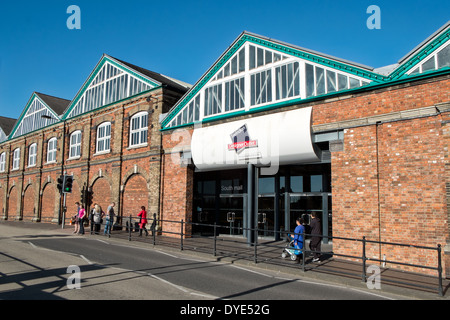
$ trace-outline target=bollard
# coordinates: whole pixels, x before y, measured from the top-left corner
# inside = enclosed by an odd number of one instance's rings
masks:
[[[131,241],[132,224],[132,217],[130,214],[129,219],[129,241]]]
[[[183,238],[184,232],[183,234],[184,228],[184,220],[181,220],[181,234],[180,232],[181,237],[180,242],[181,240],[180,246],[180,250],[183,251]]]
[[[214,239],[213,252],[213,256],[216,257],[217,255],[217,242],[216,233],[217,225],[215,221],[214,226]]]
[[[363,236],[362,245],[362,268],[363,266],[362,281],[365,282],[366,282],[366,277],[367,279],[366,272],[366,240],[365,236]]]
[[[438,270],[439,286],[438,290],[439,292],[439,296],[443,296],[442,271],[441,251],[441,246],[439,243],[437,248],[438,256]]]

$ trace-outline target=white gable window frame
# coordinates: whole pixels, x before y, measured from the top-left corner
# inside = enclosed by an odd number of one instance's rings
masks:
[[[450,66],[450,40],[445,43],[428,57],[424,61],[420,62],[417,66],[413,68],[406,73],[408,75],[414,75],[429,71],[439,70],[439,69]]]
[[[206,84],[168,124],[167,127],[176,127],[240,111],[248,111],[272,104],[285,102],[295,99],[305,99],[341,91],[355,89],[370,84],[370,80],[362,77],[301,58],[282,53],[254,43],[247,42],[231,56],[228,60]],[[189,113],[194,110],[191,106],[193,100],[200,97],[200,113],[198,119]],[[245,52],[245,69],[242,65],[242,56]]]
[[[31,103],[30,103],[27,111],[14,132],[11,138],[15,138],[42,128],[48,126],[57,122],[57,115],[48,109],[42,101],[35,96]]]
[[[32,167],[36,166],[37,152],[37,145],[38,144],[34,143],[30,145],[28,151],[28,167]]]
[[[5,172],[6,170],[6,152],[4,152],[0,154],[0,172]]]
[[[82,133],[79,129],[70,135],[70,141],[69,156],[69,160],[81,158],[81,143]]]
[[[47,144],[47,163],[54,163],[56,162],[57,144],[57,139],[58,138],[54,137],[50,139]]]
[[[122,70],[108,61],[106,61],[94,79],[87,88],[67,117],[70,118],[119,101],[149,90],[153,88],[153,86],[131,74]]]
[[[97,154],[108,153],[110,152],[111,136],[111,122],[105,122],[98,126],[97,131],[96,153]]]
[[[16,148],[13,152],[13,159],[12,170],[19,170],[20,166],[20,148]]]
[[[135,147],[147,146],[148,142],[148,112],[139,112],[130,119],[130,137],[129,146],[134,148]]]

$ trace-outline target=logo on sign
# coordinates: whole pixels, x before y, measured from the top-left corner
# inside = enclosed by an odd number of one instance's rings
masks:
[[[228,145],[228,150],[234,150],[238,153],[248,148],[258,147],[258,143],[257,140],[251,140],[248,130],[247,125],[244,125],[230,135],[232,143]]]

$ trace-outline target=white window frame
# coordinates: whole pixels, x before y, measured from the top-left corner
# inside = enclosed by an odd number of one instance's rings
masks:
[[[4,152],[0,154],[0,172],[5,172],[6,170],[6,152]]]
[[[37,152],[37,143],[34,143],[30,145],[28,151],[29,149],[28,160],[28,167],[32,167],[36,166]]]
[[[148,122],[149,116],[148,112],[144,111],[145,112],[140,112],[131,117],[130,122],[130,129],[129,146],[135,148],[133,147],[147,146],[148,142]],[[146,120],[145,126],[142,126],[142,119],[143,117],[147,117],[147,122]],[[137,121],[138,127],[134,128],[133,127],[133,121]],[[133,137],[137,137],[137,141],[134,141]],[[143,143],[143,136],[145,136],[145,140]],[[145,135],[143,135],[144,133],[145,131]]]
[[[20,148],[16,148],[13,152],[13,159],[12,170],[18,170],[20,167]]]
[[[81,157],[81,149],[82,133],[80,130],[76,130],[78,131],[74,131],[70,136],[70,140],[69,138],[70,143],[69,154],[69,159],[77,159]],[[75,141],[73,141],[73,138],[78,139]],[[79,135],[79,139],[75,137]]]
[[[96,154],[109,153],[111,149],[111,122],[105,122],[101,124],[100,124],[97,129],[96,150]],[[107,129],[109,126],[109,135],[107,135]],[[103,148],[101,151],[100,148],[102,142]],[[99,135],[103,132],[101,131],[105,132],[103,136]],[[108,146],[106,149],[106,145]]]
[[[52,137],[47,143],[47,163],[54,163],[56,162],[57,144],[57,139],[56,137]]]

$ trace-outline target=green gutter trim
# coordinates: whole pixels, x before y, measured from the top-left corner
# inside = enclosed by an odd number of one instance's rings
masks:
[[[406,75],[406,73],[427,58],[437,50],[444,43],[450,39],[450,28],[434,40],[417,53],[412,57],[410,58],[389,75],[389,79],[397,79],[401,77]]]

